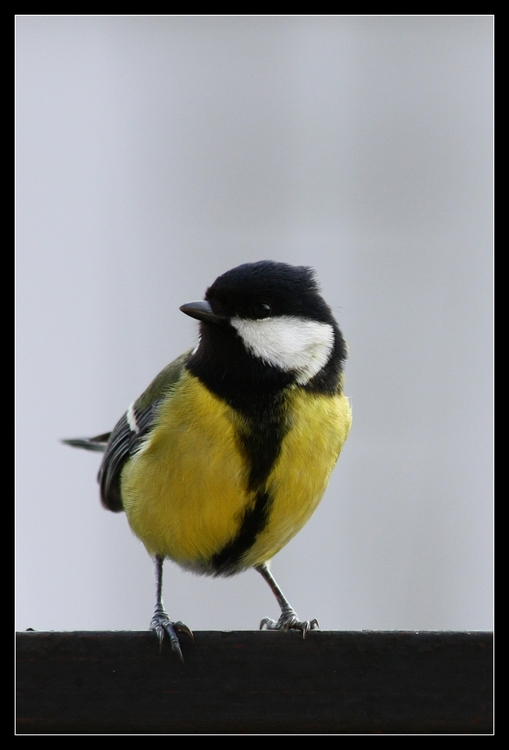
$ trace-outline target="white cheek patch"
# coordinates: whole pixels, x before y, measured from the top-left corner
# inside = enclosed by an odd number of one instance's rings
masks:
[[[313,378],[326,364],[332,351],[334,342],[334,332],[331,324],[295,317],[282,316],[256,320],[233,318],[230,322],[242,338],[248,351],[270,364],[286,371],[294,371],[298,373],[297,383],[303,385]]]

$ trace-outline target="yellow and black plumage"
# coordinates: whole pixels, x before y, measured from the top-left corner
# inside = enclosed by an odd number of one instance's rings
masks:
[[[157,603],[151,625],[161,642],[167,632],[173,648],[182,659],[176,630],[191,633],[185,625],[171,621],[162,604],[162,564],[165,557],[192,571],[203,574],[228,576],[254,566],[270,585],[280,605],[282,614],[276,622],[265,617],[261,625],[270,629],[299,629],[304,633],[319,626],[316,620],[300,622],[268,570],[268,561],[303,527],[320,501],[351,425],[350,405],[343,392],[343,366],[347,356],[346,345],[330,309],[320,295],[311,269],[270,261],[241,265],[219,277],[206,292],[205,300],[184,305],[179,309],[200,321],[200,344],[166,367],[119,421],[112,433],[87,440],[64,441],[73,445],[106,452],[98,475],[103,506],[113,511],[125,510],[130,526],[156,561]]]

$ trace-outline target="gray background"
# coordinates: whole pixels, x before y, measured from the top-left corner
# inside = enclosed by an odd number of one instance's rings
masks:
[[[351,348],[345,387],[353,406],[354,426],[321,505],[305,529],[275,559],[271,569],[302,618],[318,617],[324,629],[490,629],[492,624],[492,298],[492,18],[488,16],[326,17],[21,16],[17,18],[17,621],[18,629],[146,629],[153,607],[152,563],[123,516],[102,510],[95,479],[100,456],[63,447],[58,439],[106,432],[165,364],[197,342],[197,325],[178,311],[179,304],[198,298],[219,274],[240,263],[266,258],[315,266],[325,297],[334,310]],[[277,606],[267,586],[254,571],[224,581],[195,577],[166,562],[165,598],[170,614],[195,629],[252,629],[264,615],[277,616]]]

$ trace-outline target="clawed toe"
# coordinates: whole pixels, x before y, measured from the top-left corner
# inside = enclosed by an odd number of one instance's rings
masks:
[[[172,650],[178,657],[183,666],[184,661],[177,632],[187,634],[194,642],[194,635],[188,626],[181,622],[172,622],[167,614],[163,611],[159,611],[154,614],[149,628],[154,631],[158,638],[161,650],[165,635],[169,637]]]
[[[270,618],[263,618],[260,624],[260,630],[266,629],[269,630],[282,630],[286,631],[291,630],[301,631],[304,639],[310,630],[320,630],[319,622],[316,618],[309,621],[300,621],[296,613],[293,611],[283,613],[277,621],[273,620]]]

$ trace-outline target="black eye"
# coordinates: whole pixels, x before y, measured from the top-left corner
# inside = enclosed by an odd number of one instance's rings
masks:
[[[252,307],[252,313],[254,317],[259,319],[266,318],[270,316],[272,311],[271,307],[268,303],[262,302],[255,302]]]

